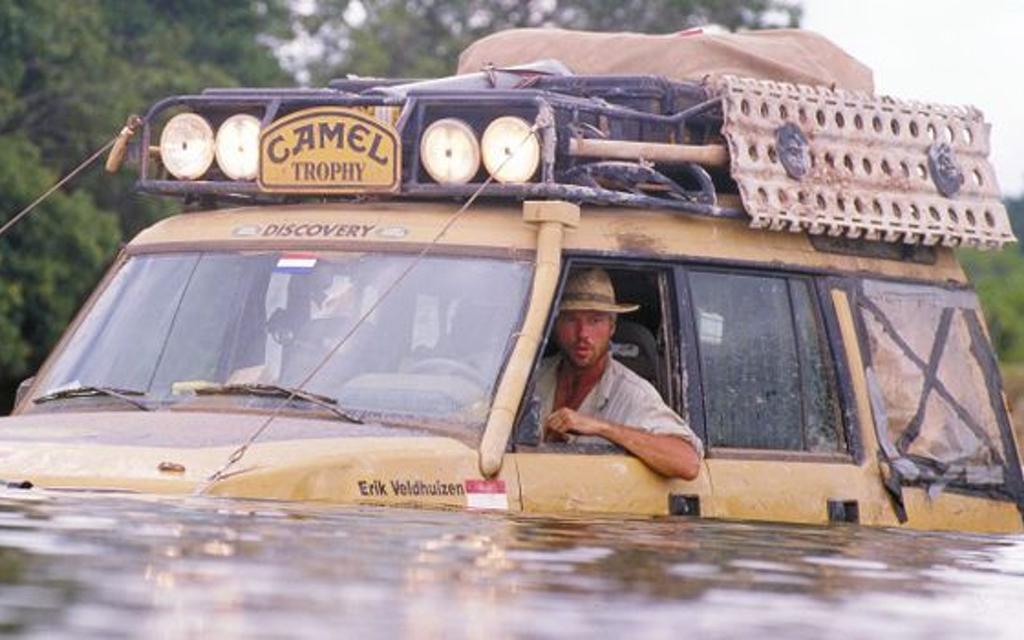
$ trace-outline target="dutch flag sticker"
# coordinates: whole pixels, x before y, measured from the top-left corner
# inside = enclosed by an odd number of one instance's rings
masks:
[[[311,272],[317,263],[317,259],[316,255],[309,253],[283,253],[279,258],[275,267],[275,272],[281,273],[298,274],[302,274]]]
[[[509,510],[508,499],[504,480],[498,479],[491,480],[473,479],[467,479],[464,483],[467,498],[466,505],[468,509],[491,510]]]

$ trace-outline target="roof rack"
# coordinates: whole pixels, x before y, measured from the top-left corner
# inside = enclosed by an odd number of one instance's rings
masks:
[[[198,95],[175,96],[157,103],[148,112],[142,132],[142,148],[150,148],[155,126],[171,113],[184,110],[200,113],[215,126],[232,114],[243,112],[257,116],[264,128],[284,116],[312,106],[334,106],[370,111],[395,125],[403,150],[400,182],[392,197],[463,197],[478,190],[487,177],[484,171],[465,184],[439,184],[421,167],[418,142],[425,128],[442,117],[461,117],[478,130],[497,115],[516,115],[531,123],[543,121],[539,131],[544,152],[535,180],[523,184],[487,184],[481,195],[503,198],[555,197],[585,202],[643,207],[662,207],[706,215],[741,217],[743,212],[717,207],[717,190],[731,181],[720,166],[715,177],[698,164],[665,156],[654,163],[635,156],[631,162],[587,141],[643,142],[648,152],[658,145],[699,145],[715,141],[720,148],[720,115],[705,88],[697,84],[673,82],[654,76],[568,76],[518,70],[511,74],[514,82],[486,73],[415,83],[353,79],[334,81],[324,89],[209,89]],[[155,158],[143,153],[138,189],[152,193],[266,202],[302,197],[298,194],[266,193],[256,180],[230,180],[214,167],[198,180],[178,180],[165,175]],[[338,197],[368,197],[362,192]],[[491,83],[510,88],[484,88]]]
[[[585,203],[666,209],[693,215],[746,219],[759,228],[911,244],[992,247],[1015,241],[987,158],[989,127],[976,109],[943,107],[832,89],[726,76],[711,83],[684,82],[646,75],[594,76],[572,75],[555,61],[421,82],[355,78],[336,80],[320,89],[209,89],[200,94],[170,97],[153,105],[144,119],[141,148],[149,150],[155,126],[181,110],[200,114],[214,130],[229,117],[242,112],[258,119],[264,146],[269,131],[312,115],[353,118],[348,127],[378,127],[395,148],[394,179],[373,184],[329,184],[323,189],[266,178],[232,180],[214,163],[197,179],[174,179],[150,153],[141,154],[138,188],[146,192],[212,200],[279,202],[304,198],[463,198],[479,191],[483,197],[520,199],[555,198]],[[440,120],[456,118],[477,138],[496,119],[511,116],[531,125],[538,138],[538,166],[529,180],[495,182],[484,167],[462,182],[434,179],[421,156],[421,140],[429,128]],[[719,194],[738,194],[743,207],[722,206]]]

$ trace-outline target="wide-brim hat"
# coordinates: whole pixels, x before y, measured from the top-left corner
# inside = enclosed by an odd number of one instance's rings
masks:
[[[613,313],[629,313],[639,309],[639,304],[617,303],[613,286],[609,275],[602,269],[597,267],[575,270],[571,272],[564,288],[558,311],[597,311]]]

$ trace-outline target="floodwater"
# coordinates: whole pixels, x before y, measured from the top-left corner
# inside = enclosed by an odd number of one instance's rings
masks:
[[[843,525],[825,528],[675,519],[574,518],[299,505],[207,499],[163,499],[8,490],[0,492],[0,631],[27,637],[264,638],[326,637],[477,638],[601,637],[674,638],[786,637],[901,638],[1023,637],[1024,629],[1024,537],[918,533]]]

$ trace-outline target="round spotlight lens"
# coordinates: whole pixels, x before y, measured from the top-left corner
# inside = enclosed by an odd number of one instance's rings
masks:
[[[480,148],[474,132],[465,122],[451,117],[433,122],[422,134],[420,148],[420,157],[424,167],[432,179],[441,184],[466,184],[478,173],[480,162]]]
[[[258,169],[260,122],[255,116],[244,114],[236,114],[224,121],[217,131],[215,149],[217,164],[226,176],[234,180],[254,180]]]
[[[483,134],[481,141],[483,161],[488,172],[498,181],[504,183],[521,183],[529,181],[536,171],[540,160],[540,143],[538,137],[526,120],[512,116],[503,116],[492,121]]]
[[[203,175],[211,165],[214,155],[214,136],[210,125],[199,115],[192,113],[184,113],[175,116],[168,121],[161,134],[160,141],[160,152],[163,165],[174,177],[183,180],[193,180]]]

